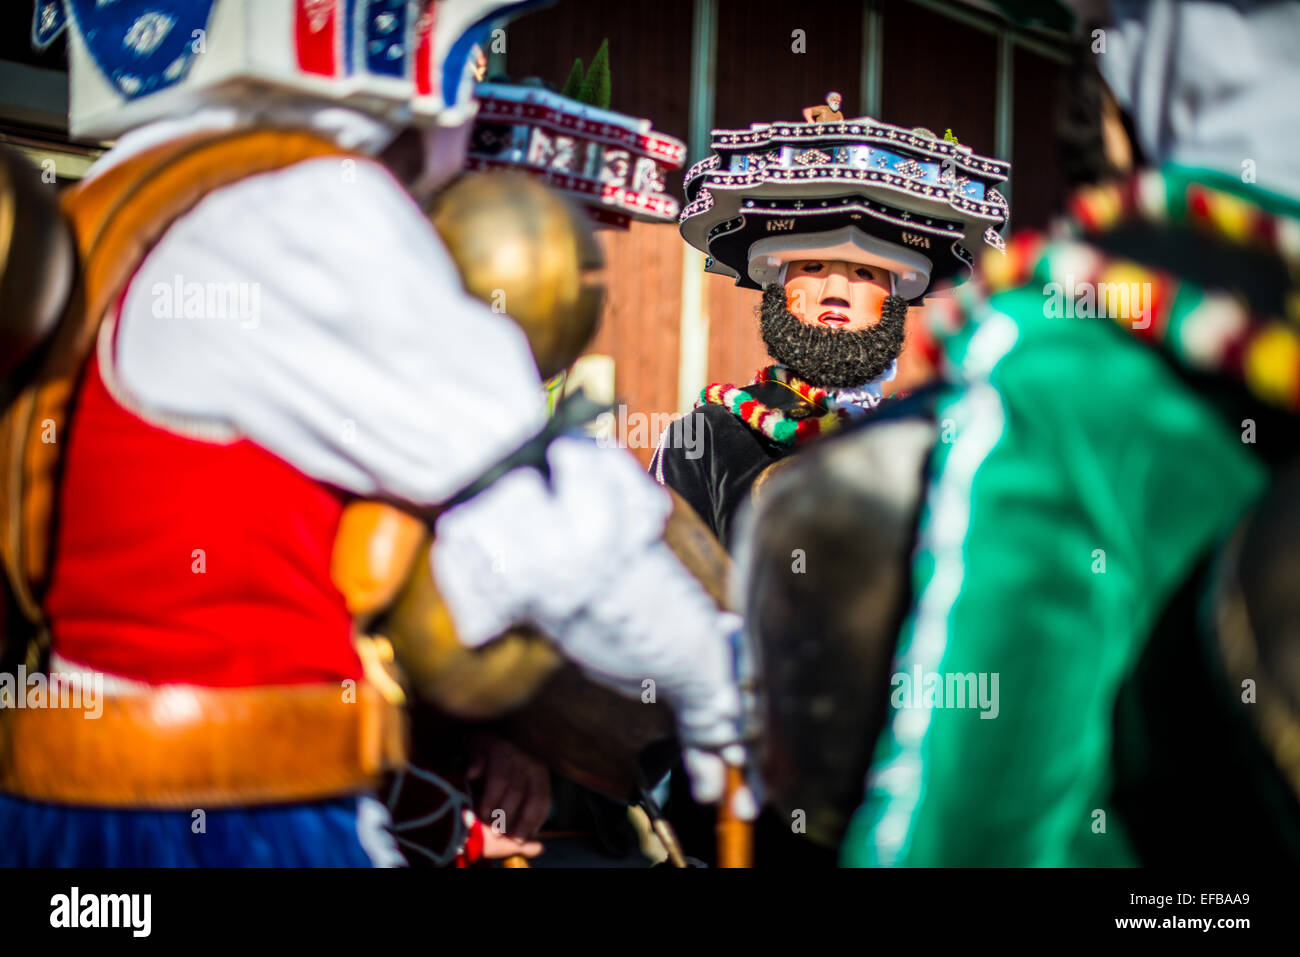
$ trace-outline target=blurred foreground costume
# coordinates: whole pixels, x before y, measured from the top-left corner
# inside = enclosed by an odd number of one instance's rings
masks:
[[[487,171],[488,176],[468,176],[437,199],[433,216],[466,276],[467,287],[488,302],[503,294],[507,303],[519,302],[519,292],[535,287],[552,263],[553,242],[532,242],[538,258],[517,255],[515,234],[492,225],[495,184],[523,173],[577,203],[599,227],[624,228],[633,219],[658,223],[675,219],[680,207],[664,189],[667,172],[681,166],[686,145],[653,129],[649,121],[610,111],[606,97],[592,103],[578,63],[564,95],[527,81],[511,83],[500,80],[477,88],[483,104],[469,146],[469,169]],[[625,822],[628,802],[645,808],[675,867],[686,864],[653,795],[652,785],[680,758],[666,736],[662,715],[591,694],[576,686],[571,675],[562,671],[543,685],[534,699],[505,722],[510,734],[586,790],[600,833],[610,836],[613,822]],[[674,495],[674,507],[664,534],[665,541],[722,605],[729,561],[712,533],[680,497]],[[717,830],[727,848],[721,863],[741,867],[748,856],[745,826],[731,820]],[[540,358],[556,349],[556,342],[537,343],[528,315],[512,315],[528,330],[545,376],[563,366]],[[714,846],[716,820],[710,809],[700,836],[699,854]],[[532,298],[529,311],[549,299],[549,294]],[[587,76],[600,69],[600,53]],[[534,224],[539,236],[548,231]]]
[[[1009,164],[974,154],[969,147],[937,138],[929,130],[902,128],[864,117],[850,120],[754,124],[747,130],[714,130],[713,154],[691,167],[685,179],[688,202],[680,217],[684,240],[707,254],[706,271],[732,277],[738,286],[762,291],[761,334],[776,364],[759,371],[756,381],[743,386],[714,382],[702,392],[694,410],[665,430],[651,467],[657,479],[682,494],[726,544],[734,514],[762,470],[816,436],[827,434],[864,415],[881,401],[882,383],[893,377],[902,344],[907,305],[970,267],[970,248],[1003,243],[998,231],[1008,216],[1006,202],[995,186],[1007,179]],[[872,326],[847,328],[854,309],[871,313]],[[792,268],[814,271],[802,286]]]
[[[1078,192],[1058,239],[1024,233],[982,263],[981,288],[964,288],[956,313],[932,311],[950,368],[951,382],[811,455],[774,480],[746,540],[747,608],[769,666],[797,641],[788,610],[808,583],[790,581],[788,542],[798,541],[833,595],[864,553],[873,558],[856,621],[821,622],[822,642],[780,672],[768,668],[769,783],[781,806],[816,806],[823,839],[837,841],[874,748],[865,799],[844,839],[843,860],[849,865],[1064,866],[1300,860],[1300,673],[1296,667],[1295,534],[1300,401],[1300,172],[1296,138],[1300,77],[1291,47],[1300,30],[1300,4],[1117,2],[1100,67],[1156,168]],[[855,707],[867,736],[848,740],[842,723]]]
[[[565,415],[547,425],[537,362],[520,327],[472,297],[417,202],[460,168],[474,112],[470,74],[472,42],[495,20],[530,4],[463,0],[329,4],[289,0],[38,4],[37,38],[48,41],[69,19],[73,134],[117,138],[114,147],[62,201],[81,260],[79,281],[56,329],[38,308],[20,367],[6,366],[3,430],[6,681],[0,689],[0,860],[15,865],[362,865],[401,862],[383,806],[369,796],[383,772],[406,764],[405,703],[408,692],[461,714],[517,707],[550,675],[636,697],[653,679],[662,706],[637,708],[676,729],[706,797],[722,790],[722,750],[740,739],[731,639],[736,626],[661,539],[673,505],[627,456],[568,435]],[[403,178],[373,158],[410,144]],[[441,781],[442,814],[460,815],[464,799]],[[481,843],[478,830],[462,836],[462,864]]]

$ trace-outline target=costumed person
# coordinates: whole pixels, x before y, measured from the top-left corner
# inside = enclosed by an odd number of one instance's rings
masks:
[[[1074,866],[1300,860],[1300,767],[1294,746],[1300,684],[1296,661],[1295,536],[1300,400],[1300,152],[1300,69],[1293,54],[1300,4],[1150,1],[1111,3],[1098,68],[1137,136],[1130,143],[1092,78],[1091,132],[1076,129],[1072,139],[1094,157],[1094,185],[1075,193],[1055,238],[1023,233],[983,264],[981,286],[960,291],[961,310],[936,324],[953,379],[912,414],[868,426],[777,476],[754,524],[761,543],[766,506],[846,485],[874,464],[894,463],[895,482],[857,483],[856,507],[836,512],[879,558],[864,586],[879,591],[880,614],[868,626],[858,694],[883,724],[861,803],[843,844],[848,865],[963,866]],[[769,718],[811,708],[826,679],[801,689],[773,689]],[[777,582],[775,542],[749,591]],[[815,655],[823,665],[846,661],[828,649]]]
[[[681,230],[686,241],[707,254],[707,271],[735,278],[737,286],[761,291],[761,334],[775,364],[760,371],[755,382],[742,386],[714,382],[703,391],[694,411],[674,422],[662,436],[651,467],[656,479],[683,495],[726,545],[734,515],[761,471],[812,438],[835,430],[877,406],[903,345],[908,305],[969,267],[970,249],[1003,243],[997,229],[1006,221],[1007,205],[995,186],[1006,179],[1009,166],[929,133],[863,118],[828,122],[754,124],[747,130],[714,130],[711,155],[688,170]]]
[[[62,197],[81,267],[58,327],[26,342],[3,418],[6,680],[0,693],[0,858],[12,865],[364,865],[401,862],[373,790],[382,771],[405,768],[403,689],[383,666],[387,647],[364,636],[416,594],[425,618],[393,632],[392,650],[423,691],[422,663],[454,644],[464,655],[559,655],[568,667],[625,696],[655,681],[704,801],[722,793],[727,764],[743,761],[733,650],[736,617],[722,612],[661,538],[671,504],[629,457],[566,434],[574,405],[548,423],[537,363],[519,326],[465,293],[453,262],[417,203],[461,167],[472,120],[473,44],[494,21],[531,4],[464,0],[338,4],[290,0],[91,3],[42,0],[35,25],[42,42],[69,26],[72,134],[116,141],[94,170]],[[460,857],[462,864],[493,839],[476,821]],[[525,623],[548,639],[523,646],[500,636]],[[38,690],[85,706],[26,707]]]
[[[719,383],[707,386],[694,410],[667,428],[650,466],[655,478],[681,495],[726,545],[731,543],[734,523],[765,471],[813,438],[829,434],[866,417],[881,401],[881,384],[892,376],[903,342],[909,304],[964,275],[972,258],[966,248],[999,247],[1008,204],[995,187],[1009,175],[1009,165],[920,129],[909,129],[861,118],[839,122],[754,124],[749,130],[714,130],[713,154],[688,170],[681,228],[685,240],[708,254],[707,270],[734,278],[739,286],[763,291],[760,312],[762,338],[776,364],[759,371],[757,381],[743,387]],[[769,812],[760,817],[756,833],[756,866],[833,864],[834,853],[805,840],[789,819]],[[689,849],[706,847],[710,816],[693,808],[679,778],[674,778],[674,819]]]

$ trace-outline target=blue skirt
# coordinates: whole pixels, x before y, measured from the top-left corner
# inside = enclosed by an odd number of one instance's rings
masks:
[[[0,794],[0,867],[371,867],[380,861],[372,858],[377,842],[392,841],[387,833],[362,835],[375,821],[372,813],[359,820],[360,802],[377,805],[373,799],[350,797],[306,804],[213,809],[200,813],[187,810],[133,810],[75,807],[40,803]]]

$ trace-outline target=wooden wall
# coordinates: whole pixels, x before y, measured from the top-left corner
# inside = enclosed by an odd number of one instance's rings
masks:
[[[634,223],[626,233],[604,230],[600,236],[606,257],[605,281],[608,297],[601,327],[589,351],[615,358],[615,388],[619,401],[626,404],[629,413],[671,413],[676,410],[680,339],[680,299],[683,260],[682,241],[674,225]],[[638,442],[633,449],[647,465],[658,436],[656,431],[647,442]]]
[[[509,25],[507,32],[506,70],[514,81],[536,76],[561,89],[577,56],[588,66],[604,38],[609,40],[612,87],[612,110],[651,119],[656,129],[683,140],[688,138],[691,64],[691,36],[694,0],[561,0],[553,5],[527,14]],[[681,178],[673,177],[668,186],[680,198]]]

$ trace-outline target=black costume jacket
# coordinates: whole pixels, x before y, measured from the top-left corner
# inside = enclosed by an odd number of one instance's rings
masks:
[[[650,467],[655,478],[682,495],[727,547],[739,506],[750,497],[753,484],[765,468],[796,451],[796,447],[780,444],[754,429],[723,405],[704,404],[677,420],[665,431]],[[788,822],[771,809],[766,809],[755,824],[755,866],[834,867],[837,852],[792,835]],[[673,773],[669,816],[687,853],[713,865],[715,809],[696,805],[690,797],[685,773]],[[796,418],[815,414],[819,411],[788,387],[771,381],[743,387],[756,400]]]
[[[765,468],[793,452],[796,447],[779,444],[750,426],[723,405],[704,404],[677,420],[665,431],[651,464],[651,470],[657,480],[676,491],[689,503],[725,546],[729,546],[735,515],[740,504],[748,498],[754,481]],[[776,381],[746,385],[744,390],[761,403],[798,418],[818,413],[816,409],[792,390]]]

